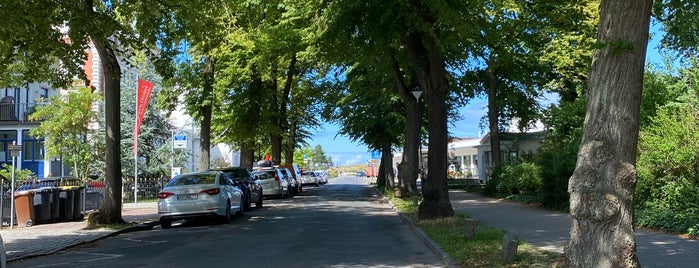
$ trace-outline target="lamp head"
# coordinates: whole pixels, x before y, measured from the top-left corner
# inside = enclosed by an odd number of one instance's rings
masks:
[[[417,100],[419,100],[423,92],[421,88],[421,87],[418,86],[412,91],[411,92]]]

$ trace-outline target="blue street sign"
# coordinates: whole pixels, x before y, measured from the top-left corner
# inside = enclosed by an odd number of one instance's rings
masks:
[[[179,149],[186,149],[187,147],[187,136],[182,134],[183,135],[174,135],[174,139],[173,144],[174,144],[174,148]]]

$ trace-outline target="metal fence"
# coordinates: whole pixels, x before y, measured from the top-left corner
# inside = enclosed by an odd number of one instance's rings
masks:
[[[168,179],[166,178],[139,178],[138,181],[137,187],[134,187],[134,178],[126,178],[123,182],[123,188],[122,193],[124,202],[134,202],[134,193],[138,194],[137,195],[138,201],[143,200],[153,200],[157,199],[157,194],[163,187],[167,183]]]
[[[100,181],[91,181],[80,186],[72,185],[79,188],[79,190],[74,190],[73,197],[78,199],[62,199],[67,197],[64,190],[55,189],[56,196],[54,200],[48,202],[61,202],[61,206],[67,206],[71,204],[75,206],[74,215],[86,215],[90,212],[99,209],[104,201],[106,188],[104,182]],[[138,201],[157,200],[157,194],[167,182],[167,178],[142,178],[138,180],[137,194]],[[5,188],[2,198],[2,217],[0,221],[1,226],[10,226],[11,199],[13,195],[9,189]],[[134,183],[133,179],[125,179],[123,182],[123,202],[134,202]],[[32,201],[33,208],[37,209],[41,209],[42,201],[47,208],[46,201],[41,199],[41,194],[35,194]],[[36,221],[36,223],[45,223],[78,219],[77,217],[65,219],[52,218],[42,221]],[[18,226],[17,215],[15,212],[13,222]],[[39,217],[39,213],[35,211],[36,217]],[[53,206],[59,204],[50,204]],[[58,198],[59,193],[61,199]]]

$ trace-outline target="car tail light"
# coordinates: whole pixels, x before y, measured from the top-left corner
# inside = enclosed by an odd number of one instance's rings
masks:
[[[159,192],[158,195],[157,195],[159,199],[165,199],[169,197],[170,196],[175,195],[174,193],[168,192]]]
[[[275,179],[276,181],[280,181],[280,178],[278,174],[275,174]]]
[[[199,193],[204,193],[210,195],[215,195],[220,193],[221,192],[220,188],[214,188],[210,189],[203,190]]]

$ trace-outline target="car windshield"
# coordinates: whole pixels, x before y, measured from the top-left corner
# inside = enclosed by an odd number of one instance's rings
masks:
[[[230,170],[226,171],[226,174],[232,179],[247,179],[248,177],[248,172],[242,169],[233,169],[235,170]]]
[[[194,174],[190,175],[185,175],[179,176],[174,178],[168,182],[167,186],[181,186],[186,185],[209,184],[215,184],[216,180],[215,174]]]
[[[225,172],[228,177],[234,180],[242,179],[247,180],[249,180],[250,179],[249,174],[246,170],[240,169],[237,169],[233,170],[229,170]]]

